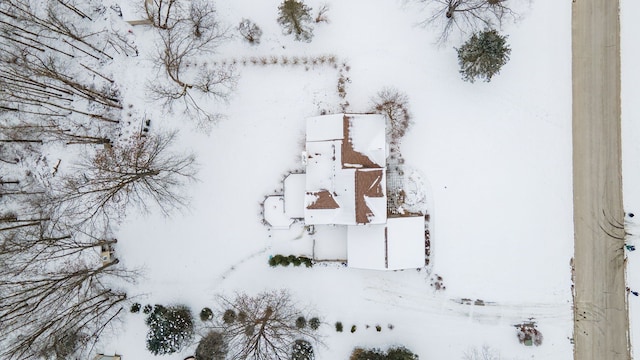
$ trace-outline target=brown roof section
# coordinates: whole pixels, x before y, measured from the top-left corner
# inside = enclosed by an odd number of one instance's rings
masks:
[[[361,224],[365,224],[370,222],[370,217],[374,215],[370,208],[366,205],[365,197],[384,197],[382,182],[384,179],[384,174],[382,169],[377,169],[368,171],[356,170],[355,175],[355,207],[356,223]]]
[[[380,168],[380,166],[372,161],[365,155],[359,152],[355,151],[351,142],[349,130],[351,124],[349,115],[344,115],[343,120],[343,131],[344,137],[342,143],[341,155],[342,159],[342,168]]]
[[[307,209],[336,209],[340,207],[333,197],[333,195],[327,190],[322,190],[316,192],[306,193],[308,194],[316,196],[316,200],[312,203],[307,206]]]

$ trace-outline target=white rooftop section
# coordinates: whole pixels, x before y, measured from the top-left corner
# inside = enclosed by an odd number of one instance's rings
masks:
[[[372,224],[352,226],[348,226],[347,254],[348,254],[348,267],[378,270],[394,270],[416,268],[422,268],[425,264],[424,219],[421,215],[417,217],[410,217],[388,218],[386,224]]]
[[[419,216],[415,217],[409,217],[387,218],[387,233],[388,269],[393,270],[397,269],[420,268],[425,265],[425,228],[424,217]]]
[[[306,174],[289,174],[284,181],[284,213],[290,218],[304,218],[304,202],[305,192]]]
[[[386,270],[385,260],[387,249],[385,234],[386,225],[382,224],[368,225],[348,226],[347,254],[348,266],[355,268],[379,270]]]
[[[273,228],[278,229],[288,229],[293,222],[293,219],[286,215],[284,211],[284,196],[267,196],[264,202],[264,218]]]
[[[366,156],[372,161],[382,167],[386,166],[386,131],[385,120],[382,115],[372,114],[356,114],[350,115],[349,137],[355,151],[359,152]]]
[[[333,140],[342,140],[344,136],[343,133],[343,122],[344,114],[334,114],[332,115],[327,115],[312,117],[307,119],[306,130],[306,142]]]
[[[145,11],[145,1],[152,2],[148,0],[125,0],[118,2],[122,13],[123,20],[128,22],[133,21],[133,22],[149,20]]]

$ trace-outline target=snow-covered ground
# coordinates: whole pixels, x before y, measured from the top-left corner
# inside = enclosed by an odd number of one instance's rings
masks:
[[[378,272],[334,266],[307,268],[270,268],[267,263],[277,236],[260,223],[259,204],[267,194],[280,193],[284,173],[299,168],[306,117],[340,110],[336,87],[339,71],[328,64],[307,68],[276,65],[238,65],[240,79],[230,102],[220,110],[227,116],[207,135],[192,130],[193,125],[176,114],[167,116],[155,104],[141,103],[145,80],[155,76],[144,53],[152,48],[147,28],[133,28],[142,55],[122,67],[123,93],[153,120],[154,127],[181,127],[181,144],[199,153],[200,181],[187,189],[193,200],[189,210],[165,219],[157,214],[129,217],[119,232],[118,253],[124,266],[145,268],[145,277],[129,291],[139,303],[186,303],[197,313],[204,306],[214,307],[216,294],[241,290],[251,293],[274,288],[289,288],[299,302],[313,308],[326,324],[322,328],[325,346],[317,349],[318,359],[346,359],[354,346],[404,345],[424,359],[459,359],[469,347],[492,346],[508,359],[571,359],[572,322],[569,262],[573,252],[571,142],[571,2],[539,0],[522,9],[522,20],[504,27],[512,49],[511,60],[490,83],[467,84],[460,79],[454,47],[460,45],[456,36],[444,48],[433,45],[438,30],[415,25],[427,15],[412,3],[386,0],[330,1],[329,24],[317,24],[312,43],[299,43],[282,34],[276,22],[278,0],[217,0],[220,17],[233,27],[244,17],[254,20],[264,31],[261,45],[251,46],[236,38],[220,49],[214,60],[261,56],[301,56],[334,55],[349,66],[348,111],[367,111],[371,97],[387,85],[406,91],[415,123],[400,146],[407,164],[425,175],[431,200],[431,271]],[[152,359],[145,348],[143,315],[126,313],[123,329],[100,343],[98,351],[122,353],[126,359]],[[541,347],[519,345],[513,325],[533,317],[545,338]],[[629,149],[628,139],[640,137],[640,129],[630,129],[631,103],[625,101],[625,151],[640,153],[639,145]],[[356,334],[334,332],[335,321],[358,326]],[[442,276],[446,290],[436,292],[430,284],[435,273]],[[640,209],[631,199],[630,177],[625,179],[626,207]],[[486,306],[459,304],[461,298],[484,300]],[[191,349],[162,358],[176,360],[190,354]],[[636,62],[627,57],[622,64],[629,68]],[[373,329],[378,323],[384,327],[380,334]],[[320,1],[307,1],[316,10]]]

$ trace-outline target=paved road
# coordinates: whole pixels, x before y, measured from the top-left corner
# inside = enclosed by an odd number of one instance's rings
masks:
[[[621,224],[624,216],[622,202],[620,112],[620,83],[619,0],[573,0],[572,20],[573,84],[573,164],[575,249],[574,298],[574,360],[630,360],[628,310],[626,301],[624,256]]]

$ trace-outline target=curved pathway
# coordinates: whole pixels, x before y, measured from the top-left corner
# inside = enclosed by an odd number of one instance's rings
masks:
[[[619,0],[572,0],[573,146],[574,229],[575,233],[574,282],[574,359],[579,360],[630,360],[628,313],[625,286],[624,241],[621,169],[620,100],[620,49]]]

